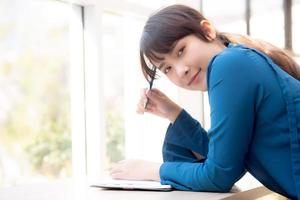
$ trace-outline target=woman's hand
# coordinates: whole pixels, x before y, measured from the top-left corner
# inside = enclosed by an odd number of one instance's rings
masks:
[[[110,174],[112,178],[116,179],[133,180],[149,180],[160,181],[159,172],[160,167],[161,165],[160,163],[156,163],[143,160],[131,159],[127,160],[123,160],[119,162],[110,170]]]
[[[163,93],[157,89],[150,89],[152,90],[143,89],[141,93],[141,98],[138,104],[137,109],[137,113],[142,114],[144,114],[144,112],[148,112],[153,114],[170,120],[171,123],[175,123],[174,122],[181,111],[182,110],[180,106],[179,106],[171,100]],[[146,101],[147,103],[147,98],[149,98],[149,101],[146,108],[145,107]]]

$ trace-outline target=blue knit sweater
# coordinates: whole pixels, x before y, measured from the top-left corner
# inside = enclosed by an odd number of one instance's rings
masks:
[[[207,79],[209,100],[211,108],[211,128],[206,132],[199,123],[184,110],[179,115],[174,123],[169,125],[163,147],[163,154],[164,162],[160,169],[161,184],[171,184],[175,188],[181,190],[226,192],[248,171],[264,185],[272,190],[290,198],[300,198],[300,82],[286,73],[264,54],[256,50],[239,45],[230,44],[222,52],[212,58],[208,66]],[[204,160],[197,160],[192,151],[199,153],[203,156]]]

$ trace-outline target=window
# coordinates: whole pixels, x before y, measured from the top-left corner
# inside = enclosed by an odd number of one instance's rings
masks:
[[[124,131],[125,133],[124,124],[124,76],[125,68],[124,70],[123,41],[123,25],[122,16],[117,15],[110,13],[103,13],[102,17],[103,23],[103,35],[102,39],[103,57],[103,66],[106,68],[103,70],[104,84],[104,96],[105,106],[104,108],[105,118],[106,142],[107,140],[106,147],[107,152],[106,153],[108,160],[108,165],[117,161],[124,159]]]
[[[69,79],[70,65],[70,31],[72,7],[68,4],[62,2],[49,0],[1,0],[0,5],[0,123],[0,186],[6,186],[45,181],[70,177],[72,173],[71,108],[71,99]]]
[[[293,43],[293,49],[296,54],[298,54],[298,57],[300,57],[300,37],[299,39],[300,31],[300,22],[296,19],[300,19],[300,0],[295,0],[293,1],[292,14],[292,27],[293,33],[292,31]]]
[[[263,1],[255,0],[251,0],[251,12],[250,27],[251,33],[250,33],[252,37],[261,39],[271,43],[279,47],[280,48],[284,48],[284,21],[283,2],[282,0],[278,1],[269,0]]]
[[[222,32],[229,32],[241,34],[245,34],[246,32],[245,9],[245,2],[240,0],[219,1],[217,0],[203,0],[202,6],[203,13],[205,17],[209,20],[211,20],[217,29],[218,30]]]
[[[158,9],[163,6],[169,5],[173,3],[175,3],[175,1],[173,0],[154,0],[150,1],[144,0],[126,0],[127,2],[132,3],[138,4],[142,6],[148,7],[152,9]]]

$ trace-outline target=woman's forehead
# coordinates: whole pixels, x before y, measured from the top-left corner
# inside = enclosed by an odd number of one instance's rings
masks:
[[[172,53],[172,52],[175,48],[178,43],[179,42],[185,38],[180,38],[182,39],[174,40],[171,45],[168,43],[160,42],[154,43],[152,49],[150,46],[150,50],[149,53],[152,58],[153,57],[155,57],[153,58],[159,60],[163,57],[167,55]],[[152,53],[153,55],[152,57],[151,55]]]

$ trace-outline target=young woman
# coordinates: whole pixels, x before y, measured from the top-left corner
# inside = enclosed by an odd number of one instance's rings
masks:
[[[125,160],[118,163],[111,171],[112,177],[118,179],[157,180],[164,184],[171,184],[175,189],[183,190],[226,192],[248,171],[263,184],[270,189],[292,199],[300,197],[300,73],[299,66],[283,51],[263,41],[252,40],[248,37],[217,32],[213,25],[194,9],[181,5],[174,5],[165,8],[153,14],[148,20],[144,28],[140,45],[140,54],[142,70],[148,80],[155,77],[155,67],[163,72],[175,85],[190,90],[208,91],[211,113],[211,127],[208,132],[182,108],[157,89],[144,91],[138,106],[138,113],[148,112],[170,120],[163,147],[164,164],[138,160]],[[143,108],[148,98],[147,108]]]

